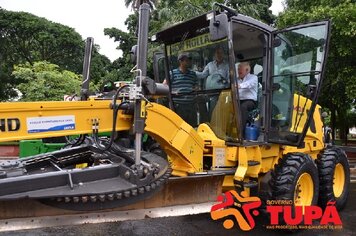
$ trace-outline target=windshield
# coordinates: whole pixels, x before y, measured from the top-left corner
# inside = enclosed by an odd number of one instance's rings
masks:
[[[167,46],[167,51],[169,66],[169,78],[167,82],[170,86],[173,105],[175,112],[194,128],[203,123],[207,123],[218,137],[225,140],[232,136],[237,137],[233,133],[232,117],[233,111],[230,89],[230,74],[228,56],[228,48],[226,39],[211,43],[209,34],[202,35],[188,39]]]

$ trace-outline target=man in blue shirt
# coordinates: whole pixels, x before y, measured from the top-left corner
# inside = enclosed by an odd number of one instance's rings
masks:
[[[170,83],[172,95],[173,105],[174,103],[175,112],[183,118],[189,124],[194,127],[197,125],[197,108],[195,99],[195,95],[191,93],[196,90],[198,86],[198,82],[197,77],[195,72],[189,69],[191,66],[191,56],[187,53],[182,53],[178,55],[179,68],[172,70],[171,75]],[[166,81],[162,82],[166,84]]]
[[[238,66],[238,81],[237,79],[238,85],[238,90],[240,101],[240,106],[242,128],[245,129],[246,124],[248,119],[248,112],[251,111],[256,108],[257,102],[258,80],[257,76],[250,73],[251,68],[249,62],[241,62]]]

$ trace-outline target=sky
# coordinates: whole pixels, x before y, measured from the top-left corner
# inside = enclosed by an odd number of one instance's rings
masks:
[[[100,46],[99,52],[107,56],[112,61],[116,59],[122,55],[120,51],[116,49],[118,43],[103,34],[104,28],[109,28],[114,27],[122,30],[127,31],[124,22],[129,14],[132,13],[130,9],[126,8],[123,0],[54,0],[0,0],[0,7],[13,11],[22,11],[31,13],[37,16],[43,17],[51,21],[65,25],[75,29],[81,35],[83,39],[90,37],[94,37],[94,43]],[[282,1],[284,0],[273,0],[271,11],[275,14],[283,10]]]

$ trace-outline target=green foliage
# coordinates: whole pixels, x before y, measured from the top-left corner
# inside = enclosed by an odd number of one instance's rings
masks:
[[[118,29],[114,28],[104,28],[104,34],[114,39],[114,41],[120,43],[117,49],[122,50],[123,54],[122,56],[113,62],[112,66],[114,69],[107,78],[112,81],[124,81],[133,79],[133,75],[130,71],[133,66],[130,59],[130,53],[131,49],[137,42],[134,32],[128,33]],[[131,14],[131,19],[129,16],[129,19],[135,20]],[[131,30],[133,31],[134,29],[132,26]],[[128,24],[127,21],[124,23]]]
[[[12,73],[15,79],[23,82],[18,85],[17,87],[23,95],[20,101],[59,101],[63,100],[63,96],[66,95],[78,94],[80,89],[81,81],[80,75],[74,73],[66,70],[61,70],[58,65],[52,64],[48,62],[44,61],[34,62],[32,65],[28,62],[15,66],[13,73]]]
[[[56,23],[47,20],[25,12],[17,12],[7,11],[0,8],[0,84],[0,101],[9,99],[15,95],[13,88],[19,83],[24,81],[17,79],[16,80],[11,76],[14,65],[28,63],[32,65],[37,61],[47,61],[57,65],[62,69],[72,71],[77,74],[82,73],[84,53],[84,42],[81,36],[72,28]],[[97,45],[93,51],[90,74],[90,77],[94,84],[99,84],[110,72],[113,69],[110,60],[105,56],[98,53]]]
[[[4,62],[1,58],[1,53],[0,55],[0,85],[1,83],[0,90],[0,101],[9,99],[10,98],[16,96],[16,94],[14,90],[13,89],[13,83],[11,77],[8,75],[11,74],[12,68],[11,66],[5,63]]]
[[[258,19],[268,24],[272,24],[275,20],[277,18],[273,15],[271,10],[269,10],[272,4],[272,0],[229,0],[231,1],[227,1],[227,5],[232,7],[238,10],[239,13]]]
[[[104,30],[104,34],[114,39],[115,42],[120,42],[118,49],[122,50],[124,54],[128,54],[130,51],[133,45],[136,44],[137,41],[134,35],[135,35],[134,32],[132,32],[128,33],[121,30],[113,27],[114,28],[105,28]]]
[[[98,85],[102,83],[106,77],[110,72],[113,69],[111,61],[107,57],[103,55],[98,52],[98,46],[96,46],[93,51],[92,54],[91,64],[90,71],[90,79],[92,84]]]
[[[54,23],[28,13],[7,11],[0,8],[0,53],[1,57],[0,64],[0,100],[6,100],[16,95],[13,89],[22,80],[15,80],[11,75],[14,65],[18,64],[27,63],[32,64],[36,61],[41,61],[46,60],[59,65],[63,68],[77,72],[81,72],[81,63],[83,56],[83,43],[80,35],[70,28],[59,24]]]
[[[0,9],[0,39],[1,44],[0,48],[3,58],[15,64],[28,62],[30,64],[36,61],[46,60],[56,64],[68,70],[74,71],[78,73],[81,72],[81,62],[82,58],[80,57],[83,53],[83,41],[80,35],[71,28],[60,24],[51,22],[43,18],[24,12],[13,12]]]

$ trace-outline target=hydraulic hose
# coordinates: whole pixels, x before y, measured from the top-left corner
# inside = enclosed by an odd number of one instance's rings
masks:
[[[128,87],[128,85],[124,85],[124,86],[119,88],[113,97],[112,101],[113,117],[113,124],[110,139],[108,145],[103,148],[99,142],[98,135],[98,131],[97,129],[93,129],[93,135],[94,141],[98,148],[102,151],[106,151],[110,149],[114,141],[114,137],[116,130],[116,125],[118,112],[119,110],[123,105],[129,103],[127,102],[123,102],[118,105],[117,104],[117,99],[119,94],[124,88]]]

